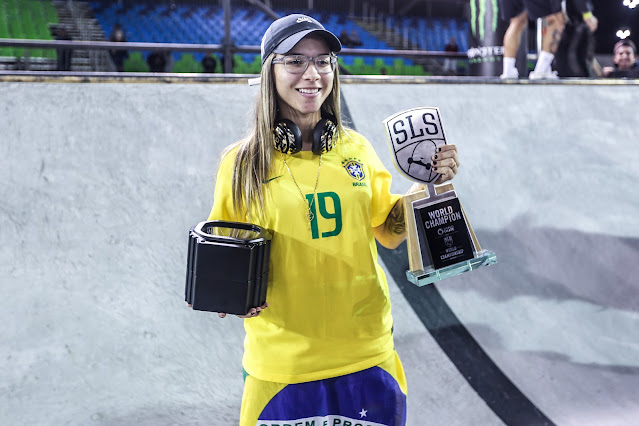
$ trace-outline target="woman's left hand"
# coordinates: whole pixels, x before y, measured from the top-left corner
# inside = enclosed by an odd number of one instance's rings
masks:
[[[458,158],[456,145],[444,145],[439,147],[437,153],[432,156],[431,163],[435,172],[440,173],[439,178],[433,183],[437,184],[441,184],[452,179],[457,174],[458,168],[460,165]]]

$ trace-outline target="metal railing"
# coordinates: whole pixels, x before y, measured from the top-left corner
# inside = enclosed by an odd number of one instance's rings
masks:
[[[115,50],[141,51],[186,52],[197,52],[204,53],[212,52],[225,53],[227,48],[221,44],[193,44],[171,43],[125,42],[95,41],[37,40],[11,39],[0,39],[0,46],[8,46],[24,48],[42,48],[90,50],[96,51]],[[378,57],[388,57],[409,59],[424,58],[434,59],[455,58],[461,60],[467,60],[467,53],[416,50],[373,49],[355,48],[343,48],[339,56]],[[260,46],[236,45],[230,48],[231,53],[248,53],[261,54]],[[105,71],[102,69],[95,69],[95,71]],[[226,73],[231,73],[231,70],[225,70]]]

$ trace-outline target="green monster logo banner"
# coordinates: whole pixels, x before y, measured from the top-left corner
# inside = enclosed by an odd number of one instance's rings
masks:
[[[470,21],[469,48],[467,53],[469,61],[469,70],[471,75],[484,76],[497,76],[501,74],[502,68],[503,46],[503,37],[508,25],[500,17],[498,0],[470,0]]]

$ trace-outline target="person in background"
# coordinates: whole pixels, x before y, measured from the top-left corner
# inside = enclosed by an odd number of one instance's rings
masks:
[[[201,61],[201,63],[203,67],[204,73],[215,73],[217,65],[217,61],[215,56],[211,53],[209,53],[203,57]]]
[[[109,52],[117,72],[124,72],[124,62],[129,56],[128,50],[113,49],[109,51]],[[116,23],[114,26],[109,40],[112,42],[126,42],[126,37],[124,32],[120,24]]]
[[[530,80],[549,79],[558,79],[558,73],[552,70],[552,64],[560,43],[566,20],[561,0],[500,0],[500,9],[502,13],[502,18],[510,22],[504,37],[504,49],[503,72],[499,78],[506,79],[519,78],[519,73],[516,67],[516,57],[521,41],[521,37],[528,24],[529,19],[534,20],[543,17],[543,28],[542,47],[534,69],[528,76]],[[598,20],[592,13],[592,6],[588,0],[567,0],[573,2],[582,13],[584,20],[592,32],[596,31]]]
[[[349,35],[347,29],[344,28],[340,33],[339,39],[342,45],[346,47],[352,47],[351,42],[350,36]]]
[[[584,0],[570,0],[565,3],[567,20],[554,60],[554,67],[560,77],[595,77],[601,75],[601,69],[595,57],[595,38],[594,33],[598,26],[598,19],[593,15],[591,3]]]
[[[565,20],[561,5],[561,0],[500,0],[500,9],[503,19],[510,23],[505,33],[503,43],[504,49],[503,70],[500,79],[514,79],[519,78],[519,73],[516,67],[516,56],[521,42],[522,34],[528,25],[529,19],[534,20],[543,16],[544,34],[542,41],[542,50],[536,63],[535,68],[529,75],[529,79],[558,79],[557,75],[552,71],[551,67],[564,27]]]
[[[444,71],[455,73],[456,72],[457,58],[445,58],[444,63]],[[451,37],[449,41],[446,45],[444,49],[445,52],[458,52],[459,50],[455,37]]]
[[[147,63],[151,72],[166,72],[167,62],[167,56],[165,52],[159,51],[153,51],[148,55],[147,59]]]
[[[542,41],[542,50],[536,63],[535,68],[529,75],[529,79],[558,79],[557,75],[552,71],[551,67],[564,27],[565,20],[561,5],[561,0],[500,0],[500,10],[502,14],[502,18],[509,22],[503,41],[504,48],[503,71],[500,78],[504,79],[519,78],[519,73],[516,67],[516,56],[521,42],[522,34],[528,25],[529,19],[534,20],[543,16],[544,34]]]
[[[369,142],[363,135],[344,127],[341,117],[339,73],[336,53],[342,49],[339,39],[310,16],[295,14],[278,19],[266,30],[261,43],[261,82],[245,138],[229,146],[222,155],[215,186],[214,203],[208,219],[252,223],[273,232],[269,266],[268,303],[239,316],[244,320],[245,333],[243,365],[245,377],[240,419],[240,426],[263,424],[378,424],[404,426],[406,421],[406,379],[393,342],[391,304],[385,272],[378,262],[376,241],[388,248],[396,248],[406,236],[402,195],[390,193],[391,176]],[[438,184],[455,177],[459,164],[455,145],[445,145],[425,163],[439,173]],[[414,184],[408,192],[420,191],[424,185]]]
[[[363,43],[360,38],[356,30],[353,28],[349,37],[351,47],[359,47],[363,45]]]
[[[614,67],[603,67],[603,73],[604,77],[611,78],[639,78],[639,65],[637,62],[637,49],[635,43],[629,39],[625,39],[617,42],[613,49],[613,57]]]
[[[71,71],[72,55],[73,54],[72,49],[66,47],[60,47],[56,49],[57,53],[57,71]],[[63,26],[56,28],[54,38],[57,40],[67,41],[71,41],[72,38],[67,29]]]

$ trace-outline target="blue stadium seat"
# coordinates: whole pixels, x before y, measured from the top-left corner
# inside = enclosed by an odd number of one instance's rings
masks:
[[[134,4],[121,7],[112,2],[94,0],[90,4],[96,18],[108,37],[114,25],[119,22],[124,28],[128,41],[210,44],[221,44],[224,36],[224,11],[219,5],[188,5],[180,4],[172,8],[164,3],[160,4]],[[468,23],[462,20],[454,19],[439,20],[413,16],[411,17],[389,17],[386,24],[403,35],[407,35],[410,42],[425,50],[441,51],[452,35],[456,38],[461,51],[467,50]],[[273,20],[257,8],[238,7],[233,9],[232,22],[232,38],[234,43],[240,45],[259,45],[263,34]],[[324,11],[312,14],[324,24],[327,29],[339,35],[344,28],[347,32],[355,31],[362,42],[362,48],[373,49],[391,49],[388,45],[359,26],[344,14],[332,14]],[[381,67],[383,63],[372,57],[357,58],[341,55],[341,60],[344,65],[362,67]],[[248,67],[255,65],[255,54],[238,54],[235,58],[245,62]],[[380,59],[387,68],[400,69],[400,65],[393,58],[385,57]],[[277,10],[281,15],[299,12],[296,10]],[[196,62],[200,61],[204,53],[192,54]],[[404,60],[404,66],[413,67],[413,61]],[[182,52],[176,52],[173,59],[179,61]]]

